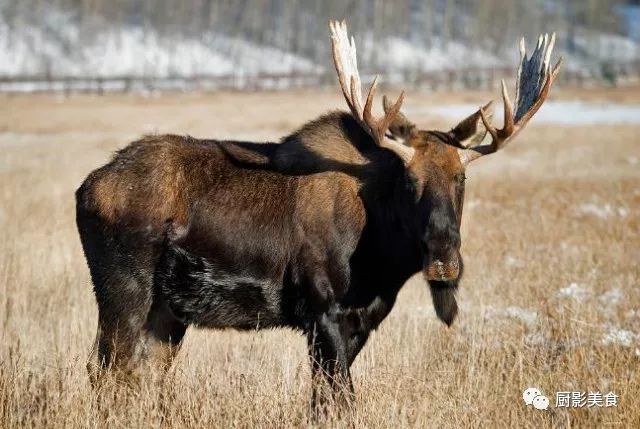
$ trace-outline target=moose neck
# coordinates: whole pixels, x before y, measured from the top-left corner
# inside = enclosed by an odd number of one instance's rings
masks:
[[[399,288],[413,275],[420,271],[423,262],[420,242],[427,220],[418,203],[417,185],[399,158],[387,150],[381,150],[379,155],[371,158],[372,167],[364,182],[361,194],[367,214],[367,223],[359,246],[361,251],[377,263],[369,266],[370,272],[375,272],[376,279],[382,279],[393,288]]]

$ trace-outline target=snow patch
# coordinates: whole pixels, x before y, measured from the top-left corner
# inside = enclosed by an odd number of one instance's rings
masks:
[[[503,322],[507,319],[515,319],[525,324],[529,328],[533,328],[537,326],[539,319],[537,311],[517,306],[511,306],[500,308],[489,306],[484,309],[484,319],[488,321],[496,321]]]
[[[611,306],[615,306],[619,304],[622,300],[624,298],[624,294],[620,288],[614,288],[601,295],[598,300],[604,305]]]
[[[587,287],[577,284],[579,283],[572,282],[567,287],[559,289],[556,294],[557,297],[562,298],[567,298],[574,299],[579,301],[585,299],[589,295],[589,291]]]
[[[583,29],[579,29],[574,40],[575,45],[584,56],[599,58],[601,62],[611,62],[622,61],[624,62],[633,61],[640,58],[640,50],[638,45],[631,39],[618,35],[610,33],[600,33]]]
[[[508,255],[504,257],[503,262],[505,266],[509,267],[520,268],[524,266],[523,262],[516,258],[510,255]]]
[[[552,124],[572,126],[579,126],[595,124],[640,124],[640,104],[626,104],[573,101],[546,101],[530,122],[532,123],[545,124]],[[407,114],[416,113],[433,114],[454,120],[459,120],[478,110],[478,106],[474,104],[453,104],[419,108],[407,108]],[[502,123],[502,109],[495,109],[494,120],[498,123]]]
[[[608,332],[603,335],[601,342],[604,345],[620,345],[626,347],[630,347],[640,338],[633,332],[628,330],[611,327]]]
[[[598,299],[602,306],[603,314],[612,320],[618,313],[618,305],[623,301],[624,297],[623,291],[619,288],[614,288],[600,295]]]
[[[549,340],[545,334],[539,332],[535,332],[525,335],[524,340],[525,344],[529,346],[543,346],[548,345]]]
[[[563,252],[566,253],[578,254],[578,253],[583,251],[583,247],[582,246],[566,242],[567,241],[561,241],[560,243],[560,247]]]
[[[608,203],[604,204],[600,204],[592,202],[584,203],[580,205],[575,208],[575,213],[585,215],[591,215],[605,220],[613,217],[617,217],[624,218],[628,216],[629,210],[625,207],[615,207]]]
[[[457,42],[442,44],[435,42],[431,48],[422,47],[407,40],[395,37],[391,37],[376,46],[376,53],[378,58],[384,58],[383,64],[387,66],[387,71],[408,70],[431,71],[456,70],[462,67],[470,67],[474,66],[490,68],[502,65],[503,61],[491,53],[480,49],[474,49]]]
[[[509,318],[520,320],[522,322],[530,328],[534,327],[538,320],[538,313],[535,311],[523,308],[516,306],[509,306],[503,310],[503,315]]]

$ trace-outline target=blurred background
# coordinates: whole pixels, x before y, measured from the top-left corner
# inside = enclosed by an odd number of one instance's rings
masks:
[[[384,82],[429,89],[484,88],[494,87],[497,79],[516,66],[517,42],[524,35],[531,46],[540,32],[558,32],[558,52],[566,57],[563,82],[579,86],[596,84],[619,85],[635,82],[640,71],[640,0],[394,0],[325,1],[307,0],[21,0],[0,0],[0,91],[119,91],[169,89],[282,89],[333,84],[334,79],[329,48],[327,24],[329,19],[347,18],[350,30],[356,37],[362,74],[382,73]]]

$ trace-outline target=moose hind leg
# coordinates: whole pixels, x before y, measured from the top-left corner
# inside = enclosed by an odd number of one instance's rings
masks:
[[[156,296],[153,303],[144,327],[144,334],[146,338],[146,351],[149,363],[155,368],[161,370],[163,374],[170,369],[172,363],[180,349],[187,325],[175,317],[169,308],[166,302],[163,298]]]
[[[112,371],[119,376],[125,376],[129,382],[130,377],[144,355],[144,328],[151,306],[152,298],[151,289],[147,285],[120,269],[116,269],[104,281],[96,284],[96,295],[99,313],[97,334],[87,367],[92,384],[97,384],[107,371]]]
[[[157,376],[163,380],[181,346],[182,340],[186,331],[186,326],[173,315],[162,298],[154,297],[153,302],[137,308],[130,308],[124,315],[122,311],[114,324],[114,309],[104,317],[100,317],[97,336],[88,365],[88,369],[92,382],[96,382],[105,371],[112,370],[119,376],[126,376],[127,381],[137,382],[139,378],[153,378]]]

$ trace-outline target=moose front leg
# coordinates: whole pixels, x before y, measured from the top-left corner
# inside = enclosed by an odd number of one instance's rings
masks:
[[[312,369],[312,392],[311,405],[314,416],[319,418],[318,413],[326,404],[326,398],[332,396],[340,403],[348,402],[354,394],[349,369],[347,337],[343,325],[343,315],[339,301],[348,289],[349,281],[348,254],[341,257],[334,255],[331,261],[326,260],[326,254],[323,250],[325,246],[308,244],[301,251],[299,258],[305,266],[302,287],[306,312],[309,316],[304,323]],[[325,392],[328,386],[330,392]]]
[[[388,297],[378,296],[366,307],[351,308],[347,309],[343,314],[341,327],[343,334],[347,340],[347,360],[350,366],[364,346],[369,337],[371,331],[375,330],[389,313],[395,301],[395,296]]]
[[[338,305],[334,305],[318,319],[308,336],[310,354],[312,366],[312,398],[311,405],[315,416],[325,408],[327,395],[322,390],[327,387],[327,381],[334,399],[344,405],[350,402],[355,397],[350,371],[350,367],[368,339],[370,332],[379,326],[381,322],[389,313],[395,301],[395,297],[382,297],[378,296],[367,307],[349,308],[342,308]]]
[[[312,392],[311,405],[313,413],[317,416],[326,406],[326,399],[330,397],[343,406],[353,399],[354,391],[349,368],[348,337],[345,333],[343,313],[337,305],[332,305],[327,311],[318,316],[312,328],[307,335],[310,356],[312,368]],[[328,386],[330,392],[325,392]]]

